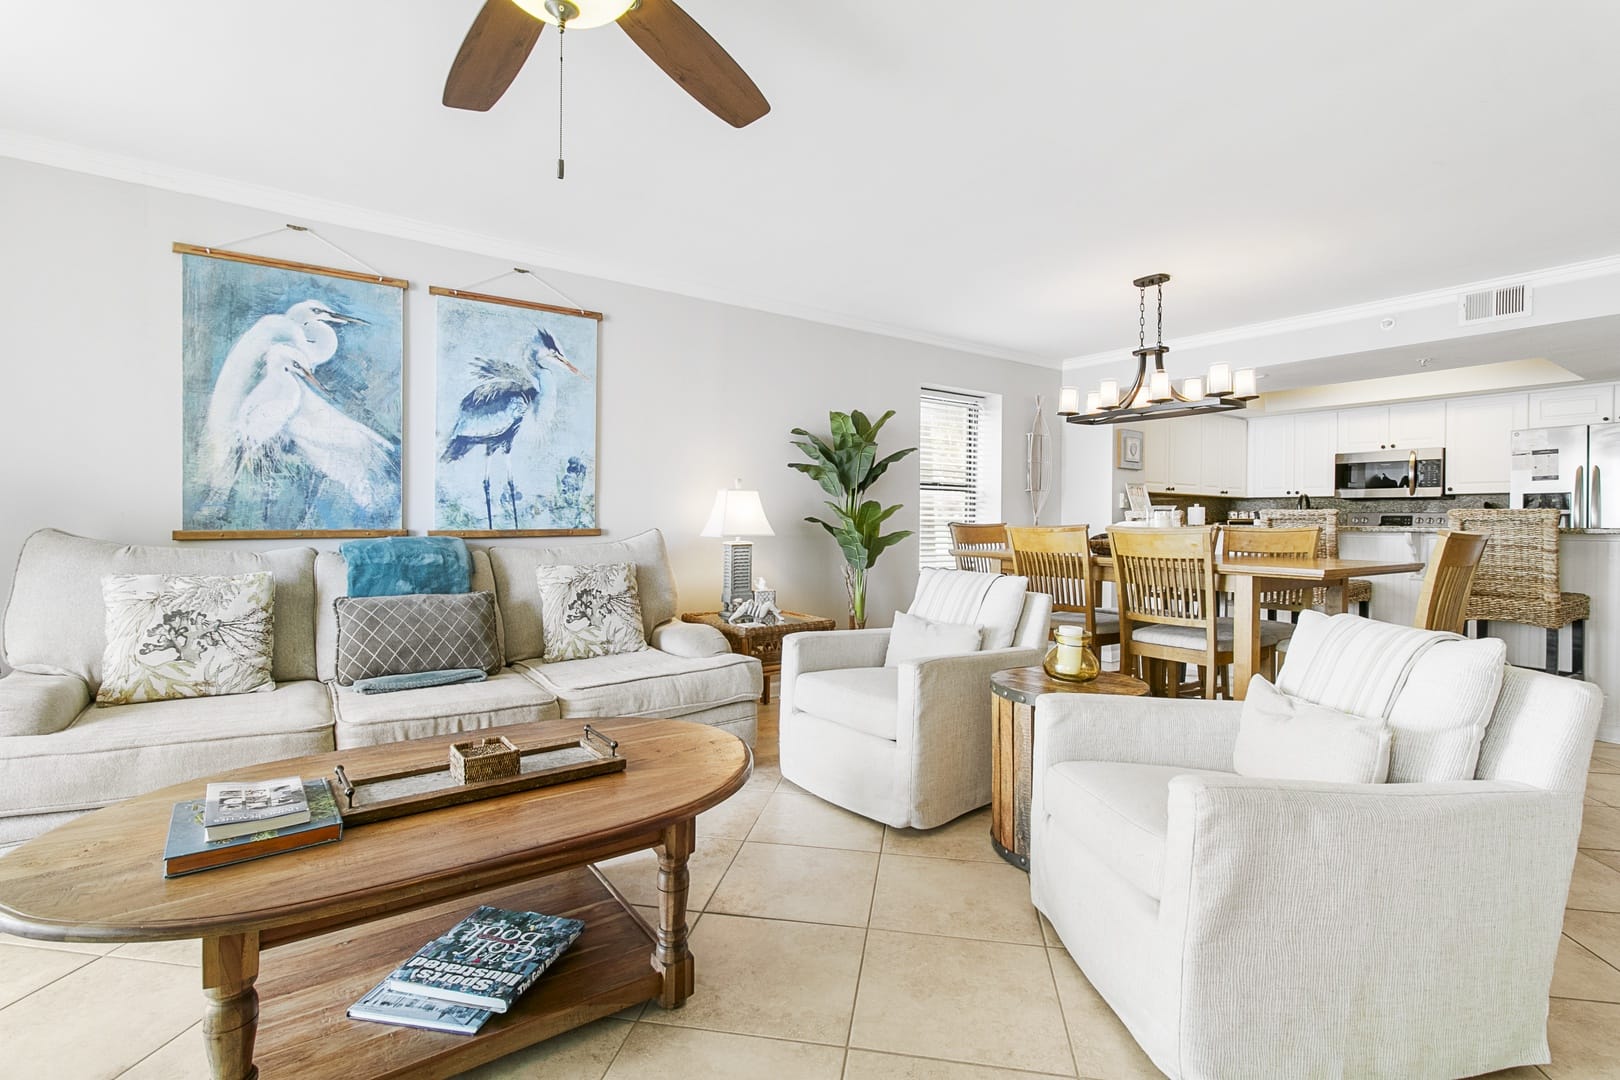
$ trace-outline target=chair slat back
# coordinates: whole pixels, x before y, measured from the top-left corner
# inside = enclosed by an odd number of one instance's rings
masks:
[[[1224,554],[1248,558],[1305,561],[1317,557],[1321,547],[1321,529],[1317,527],[1252,527],[1228,526],[1223,529]],[[1262,591],[1259,602],[1262,608],[1281,609],[1303,609],[1311,606],[1313,595],[1311,587]]]
[[[1483,534],[1458,531],[1441,531],[1433,550],[1417,604],[1414,626],[1425,629],[1447,631],[1459,634],[1463,632],[1474,581],[1490,538]]]
[[[1215,528],[1147,529],[1109,529],[1122,623],[1154,623],[1205,628],[1211,641],[1216,614],[1214,561]]]
[[[991,524],[951,522],[949,526],[951,533],[953,547],[986,550],[1005,550],[1008,544],[1006,523]],[[978,556],[958,554],[955,559],[959,570],[999,574],[1005,570],[1002,561],[998,556]]]
[[[1054,611],[1089,612],[1095,605],[1089,587],[1092,572],[1087,525],[1047,527],[1009,527],[1006,532],[1014,558],[1014,573],[1029,578],[1029,590],[1052,595]]]

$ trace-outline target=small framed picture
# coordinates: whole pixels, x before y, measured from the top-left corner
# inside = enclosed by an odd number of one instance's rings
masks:
[[[1143,434],[1140,430],[1120,428],[1117,432],[1115,464],[1117,468],[1128,470],[1143,470]]]

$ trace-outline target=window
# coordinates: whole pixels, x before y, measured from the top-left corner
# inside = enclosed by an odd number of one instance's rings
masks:
[[[919,524],[920,565],[926,567],[955,568],[949,523],[981,521],[981,511],[987,509],[982,482],[981,443],[986,401],[981,396],[925,388],[921,393]]]

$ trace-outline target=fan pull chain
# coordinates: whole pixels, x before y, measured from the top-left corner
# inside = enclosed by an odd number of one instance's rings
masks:
[[[558,123],[558,144],[557,179],[563,180],[565,172],[563,145],[563,90],[564,86],[563,51],[563,45],[566,28],[566,21],[559,18],[558,27],[559,50],[558,54],[559,70],[558,109],[559,116]]]

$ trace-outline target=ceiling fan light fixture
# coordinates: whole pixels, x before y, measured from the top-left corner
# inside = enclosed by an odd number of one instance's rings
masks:
[[[588,29],[605,25],[615,21],[636,4],[636,0],[514,0],[516,5],[532,16],[553,25],[561,25],[565,22],[568,29]]]

